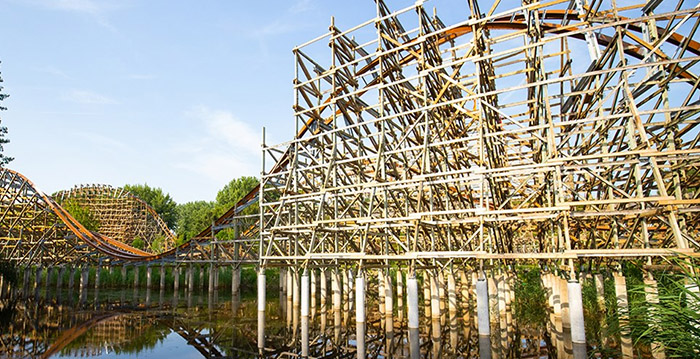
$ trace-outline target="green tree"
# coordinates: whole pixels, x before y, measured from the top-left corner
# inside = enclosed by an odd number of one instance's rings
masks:
[[[143,250],[145,246],[145,243],[139,236],[135,237],[131,244],[131,246],[138,249]]]
[[[6,165],[15,158],[5,156],[3,153],[4,147],[3,145],[8,143],[11,141],[5,137],[8,132],[7,127],[0,125],[0,168]],[[6,99],[9,95],[2,92],[3,88],[2,84],[3,80],[0,72],[0,102]],[[0,112],[8,109],[0,105]],[[0,123],[1,125],[1,118]]]
[[[145,202],[154,209],[169,228],[175,228],[177,221],[177,204],[168,193],[164,193],[162,189],[148,186],[147,184],[138,184],[136,185],[125,185],[124,189],[130,192]]]
[[[218,192],[216,197],[217,207],[217,211],[220,215],[226,212],[232,207],[241,199],[251,191],[254,187],[258,185],[258,180],[254,177],[244,176],[232,180]],[[254,213],[258,211],[249,209],[246,209],[247,213]]]
[[[216,205],[214,202],[200,201],[184,203],[177,206],[177,223],[178,245],[198,234],[207,227],[211,226],[212,221],[217,218],[216,211]]]
[[[101,223],[100,221],[88,208],[84,207],[78,202],[72,199],[68,199],[61,204],[71,215],[75,219],[87,229],[91,231],[99,231]]]

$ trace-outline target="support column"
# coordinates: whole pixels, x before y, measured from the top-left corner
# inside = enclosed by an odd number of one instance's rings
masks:
[[[121,270],[121,285],[124,287],[126,287],[127,283],[127,268],[126,264],[123,264]]]
[[[36,269],[35,276],[34,285],[35,291],[38,291],[40,287],[43,274],[43,268],[40,264]]]
[[[152,283],[152,266],[148,265],[147,268],[147,272],[146,274],[147,278],[146,287],[147,289],[151,289]]]
[[[415,274],[411,274],[407,279],[407,298],[409,342],[410,358],[412,359],[416,359],[420,358],[419,320],[418,299],[418,283]]]
[[[162,264],[160,266],[160,291],[164,291],[165,287],[165,281],[166,273],[165,266],[166,265]]]
[[[58,290],[62,289],[62,285],[63,277],[65,274],[66,267],[65,266],[61,266],[59,272],[56,286]]]
[[[134,287],[135,289],[138,287],[139,283],[139,277],[140,267],[136,265],[134,265]]]
[[[88,281],[89,268],[86,265],[81,268],[81,272],[79,288],[80,292],[84,291],[83,290],[87,289]]]
[[[287,292],[286,304],[287,322],[287,327],[291,327],[292,323],[293,311],[293,296],[294,290],[293,275],[294,269],[290,267],[286,272],[287,279],[286,277],[287,286],[286,284]]]
[[[633,349],[629,326],[629,308],[625,277],[620,273],[614,273],[615,290],[617,299],[617,305],[621,339],[622,358],[633,358],[634,354]]]
[[[189,293],[192,293],[194,289],[194,269],[192,264],[189,264],[186,274],[188,290]],[[179,279],[179,266],[177,270],[178,276]]]
[[[657,326],[654,316],[656,310],[655,306],[659,304],[658,289],[657,283],[651,273],[647,273],[644,279],[645,299],[651,305],[648,310],[648,322],[650,326]],[[651,345],[652,354],[655,359],[665,359],[665,351],[662,343],[658,342],[653,342]]]
[[[378,303],[380,318],[381,329],[384,330],[385,328],[385,322],[386,318],[385,313],[386,312],[385,297],[386,293],[384,275],[382,269],[377,270],[378,286]]]
[[[341,287],[340,278],[337,267],[332,270],[332,297],[333,303],[334,325],[334,338],[337,342],[339,340],[341,324]]]
[[[341,269],[342,274],[342,278],[343,304],[343,322],[348,324],[350,308],[349,301],[349,290],[350,290],[348,274],[347,270]]]
[[[308,271],[310,271],[310,314],[311,322],[315,318],[316,308],[317,285],[316,270],[312,268]]]
[[[232,265],[232,295],[234,296],[238,296],[240,292],[240,279],[241,269],[240,264],[236,265]]]
[[[293,306],[292,306],[294,337],[296,341],[296,334],[300,319],[300,277],[296,266],[292,271],[292,288],[293,292],[292,299]]]
[[[404,282],[403,273],[401,267],[398,267],[396,273],[396,288],[397,302],[398,310],[397,308],[398,316],[399,323],[403,323],[404,317]]]
[[[448,292],[448,305],[449,319],[450,323],[456,320],[457,316],[457,304],[456,283],[455,278],[453,273],[451,269],[448,272],[447,284]]]
[[[204,277],[205,267],[204,265],[200,265],[199,268],[199,279],[202,292],[205,288],[205,284]]]
[[[478,332],[480,336],[490,336],[490,324],[489,301],[488,284],[486,278],[481,277],[477,281],[476,286],[478,322]]]
[[[567,283],[571,332],[572,342],[575,344],[586,344],[584,321],[582,298],[582,292],[581,285],[577,280],[572,280]]]
[[[75,278],[77,270],[78,272],[78,267],[73,267],[75,268],[71,268],[69,272],[70,272],[69,281],[69,289],[72,290],[74,286]]]
[[[175,293],[175,295],[177,295],[179,291],[180,277],[180,266],[176,265],[176,266],[174,269],[174,274],[173,272],[174,280],[173,289]],[[192,281],[190,281],[190,285],[192,285]]]
[[[328,295],[327,286],[327,272],[325,268],[320,269],[320,318],[321,322],[320,326],[321,328],[321,332],[324,332],[327,320],[327,313],[328,309],[327,304],[327,293]]]
[[[100,285],[100,282],[102,267],[99,265],[96,266],[95,283],[95,287],[94,285],[95,290],[98,290]]]
[[[302,358],[307,358],[309,353],[309,296],[310,292],[309,287],[309,273],[305,270],[302,275],[301,280],[301,346]]]
[[[358,270],[358,273],[355,279],[355,289],[356,293],[355,297],[356,303],[355,307],[356,317],[356,326],[357,358],[366,358],[365,337],[365,322],[366,318],[365,311],[365,289],[364,276],[362,272]]]
[[[213,266],[213,264],[210,264],[209,269],[208,288],[209,294],[213,294],[214,290],[215,279],[215,275],[216,267]]]
[[[257,292],[258,322],[258,345],[259,353],[261,356],[263,355],[265,342],[264,343],[265,335],[265,318],[266,296],[266,280],[264,272],[264,269],[260,268],[258,269]]]
[[[387,273],[384,277],[385,283],[384,287],[385,293],[384,297],[385,301],[384,303],[385,307],[385,317],[386,345],[386,352],[390,353],[393,346],[394,331],[393,324],[393,290],[392,279],[390,274],[387,269]]]

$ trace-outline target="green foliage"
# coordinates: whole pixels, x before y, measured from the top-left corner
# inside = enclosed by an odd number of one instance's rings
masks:
[[[155,253],[159,253],[163,252],[164,244],[166,240],[165,236],[161,235],[157,235],[152,241],[150,246],[150,250]]]
[[[166,193],[160,188],[151,187],[146,184],[126,185],[125,184],[124,189],[130,192],[153,208],[170,229],[175,227],[177,220],[177,205],[170,195]]]
[[[211,202],[201,201],[197,201],[193,202],[189,202],[184,204],[178,205],[177,209],[178,219],[177,223],[178,243],[182,243],[187,240],[198,234],[204,229],[210,226],[212,222],[216,217],[215,204]]]
[[[132,242],[131,245],[133,247],[142,250],[145,248],[145,243],[141,238],[137,236]]]
[[[87,229],[91,231],[99,231],[101,224],[99,218],[95,215],[87,208],[80,205],[80,203],[73,199],[68,199],[61,204],[71,215],[74,218],[80,223]]]
[[[258,185],[258,180],[254,177],[244,176],[232,180],[217,193],[216,200],[217,214],[220,216],[236,204],[241,199],[246,195],[254,188]],[[247,207],[243,212],[243,214],[250,214],[257,213],[258,209],[257,204]]]
[[[3,126],[0,126],[0,168],[6,165],[15,158],[5,156],[3,153],[4,149],[3,145],[8,143],[11,141],[5,137],[8,132],[7,127]],[[3,88],[2,84],[3,80],[0,72],[0,102],[4,101],[9,95],[2,92]],[[8,109],[0,105],[0,112]],[[1,118],[0,121],[1,124]]]
[[[651,346],[654,342],[663,344],[667,358],[695,358],[700,357],[700,294],[697,289],[700,284],[700,264],[697,259],[685,258],[670,260],[674,267],[681,268],[680,272],[662,272],[655,275],[658,285],[659,303],[651,303],[645,300],[630,306],[630,313],[633,336],[638,345]],[[645,286],[641,282],[631,286],[630,295],[644,297]]]
[[[546,327],[547,315],[547,293],[541,282],[541,275],[539,267],[522,267],[518,268],[518,280],[514,288],[515,296],[515,308],[516,316],[521,323],[530,325],[534,327],[542,329]]]

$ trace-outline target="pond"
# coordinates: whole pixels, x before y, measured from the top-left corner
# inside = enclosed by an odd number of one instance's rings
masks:
[[[0,356],[38,358],[85,357],[114,358],[200,358],[228,357],[235,358],[260,357],[257,342],[257,307],[253,296],[232,296],[229,291],[206,294],[138,289],[112,289],[75,291],[46,289],[26,298],[4,299],[0,302]],[[514,320],[490,337],[480,338],[475,328],[475,314],[464,311],[464,315],[443,317],[435,320],[424,319],[416,334],[420,339],[421,357],[472,358],[547,358],[553,351],[552,335],[556,339],[557,334],[517,326]],[[356,329],[353,314],[346,310],[333,311],[329,302],[327,311],[316,309],[310,317],[310,356],[321,358],[355,357]],[[406,314],[397,308],[388,327],[386,317],[371,309],[379,305],[368,297],[366,333],[367,356],[378,358],[410,358]],[[285,297],[268,299],[266,307],[265,347],[261,356],[279,358],[300,356],[299,316],[291,315]],[[569,342],[560,357],[573,357],[576,352]]]

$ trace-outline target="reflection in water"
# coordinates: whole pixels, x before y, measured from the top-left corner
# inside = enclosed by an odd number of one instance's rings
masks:
[[[318,307],[319,313],[311,317],[296,318],[288,310],[288,301],[270,297],[265,306],[265,312],[259,311],[254,298],[233,297],[228,293],[180,293],[160,290],[156,295],[149,290],[86,290],[80,292],[46,290],[27,299],[0,299],[0,356],[40,358],[55,357],[172,357],[259,357],[257,324],[264,323],[266,341],[262,352],[265,357],[297,357],[307,350],[302,344],[302,322],[308,321],[308,355],[315,358],[356,357],[357,335],[364,335],[364,350],[368,357],[379,358],[547,358],[558,343],[550,343],[548,337],[537,330],[506,328],[492,333],[491,337],[478,335],[473,314],[451,315],[441,318],[422,318],[421,328],[408,330],[406,316],[367,311],[366,324],[358,330],[353,315],[345,316],[345,311],[322,302]],[[574,357],[585,357],[585,347],[569,346],[568,342],[564,351]],[[378,307],[377,299],[367,297],[367,308]],[[553,338],[561,337],[554,326]],[[325,306],[329,312],[320,311]]]

